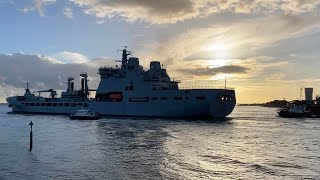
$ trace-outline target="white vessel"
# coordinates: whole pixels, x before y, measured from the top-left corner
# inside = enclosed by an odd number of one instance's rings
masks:
[[[99,68],[99,72],[101,80],[96,92],[96,97],[92,100],[88,100],[89,91],[86,74],[81,74],[83,78],[81,79],[82,88],[78,91],[70,90],[69,85],[65,95],[60,98],[55,98],[54,95],[50,98],[37,97],[33,94],[27,88],[24,96],[17,96],[6,98],[9,104],[12,108],[12,112],[37,113],[64,114],[69,114],[74,113],[81,106],[86,106],[91,112],[109,116],[138,116],[161,117],[196,117],[201,116],[224,117],[230,114],[234,109],[236,102],[236,98],[234,89],[226,88],[180,88],[178,85],[181,81],[174,80],[169,77],[165,68],[157,61],[151,61],[149,70],[144,70],[139,63],[139,59],[135,57],[127,58],[132,53],[124,48],[122,52],[121,66],[119,68],[103,67]]]
[[[81,110],[76,110],[78,111],[74,114],[70,114],[70,119],[86,120],[95,120],[99,119],[99,118],[98,114],[94,113],[92,113],[87,109],[79,109]]]

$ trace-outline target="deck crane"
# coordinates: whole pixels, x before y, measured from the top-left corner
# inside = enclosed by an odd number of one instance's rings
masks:
[[[42,90],[32,92],[34,93],[39,93],[39,97],[41,93],[44,92],[49,92],[52,98],[54,98],[57,94],[57,92],[56,91],[52,89],[47,89],[49,90]]]

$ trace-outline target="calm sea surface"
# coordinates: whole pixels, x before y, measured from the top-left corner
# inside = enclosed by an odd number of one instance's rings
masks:
[[[259,107],[237,107],[229,118],[224,120],[204,119],[185,120],[133,118],[124,118],[118,119],[112,118],[89,121],[70,120],[64,116],[6,114],[10,109],[6,106],[0,106],[0,179],[140,179],[320,179],[320,119],[288,119],[276,117],[276,109]],[[33,152],[28,152],[29,144],[30,120],[34,123],[33,129],[34,143]]]

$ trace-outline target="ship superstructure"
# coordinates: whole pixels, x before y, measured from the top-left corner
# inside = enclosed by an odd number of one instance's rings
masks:
[[[73,78],[68,78],[68,87],[66,91],[61,93],[61,98],[55,98],[56,92],[51,89],[44,91],[37,91],[38,93],[47,92],[51,93],[51,98],[45,98],[40,96],[36,96],[27,88],[24,96],[15,96],[7,98],[9,104],[12,108],[12,112],[39,113],[62,114],[70,114],[74,113],[84,105],[92,112],[100,115],[113,116],[138,116],[161,117],[184,117],[201,116],[224,117],[230,114],[234,109],[236,102],[236,98],[234,89],[226,88],[179,88],[180,81],[171,79],[163,65],[158,61],[151,61],[148,70],[144,70],[139,62],[139,58],[130,56],[132,53],[125,48],[122,51],[121,66],[116,68],[108,67],[100,67],[97,73],[101,76],[101,80],[97,89],[95,99],[89,100],[88,95],[91,90],[88,87],[87,73],[81,73],[81,90],[75,92],[74,87]]]

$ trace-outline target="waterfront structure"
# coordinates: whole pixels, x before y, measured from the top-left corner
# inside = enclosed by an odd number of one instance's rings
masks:
[[[54,96],[50,99],[35,96],[26,90],[25,96],[17,96],[6,98],[9,104],[14,112],[69,114],[75,112],[79,105],[86,105],[89,110],[100,115],[113,116],[138,116],[161,117],[190,117],[201,116],[224,117],[230,114],[234,109],[236,102],[236,98],[234,89],[225,87],[221,88],[181,88],[177,85],[181,82],[170,78],[165,68],[157,61],[151,61],[149,70],[144,70],[137,57],[128,57],[132,53],[125,48],[122,52],[121,66],[116,68],[108,67],[101,67],[98,74],[102,77],[97,89],[95,98],[92,100],[87,99],[89,92],[86,73],[81,80],[82,88],[75,95],[73,91],[67,90],[61,98],[54,98]],[[57,100],[57,103],[65,103],[67,93],[70,100],[72,107],[58,106],[54,109],[52,105],[41,110],[35,105],[38,103],[53,103]],[[34,106],[29,106],[31,102]]]
[[[305,88],[305,100],[308,101],[313,101],[313,88]]]

